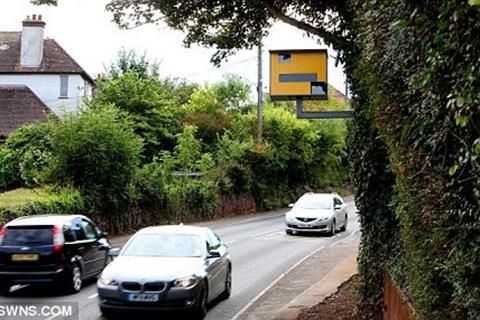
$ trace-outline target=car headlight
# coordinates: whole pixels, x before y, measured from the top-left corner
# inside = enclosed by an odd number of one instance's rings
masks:
[[[331,217],[328,216],[323,217],[319,218],[320,221],[325,221],[329,219]]]
[[[185,288],[190,287],[196,284],[197,282],[197,278],[195,277],[188,277],[184,278],[178,279],[174,281],[174,286],[177,287]]]
[[[106,277],[102,277],[99,279],[99,283],[104,286],[118,286],[119,284],[119,282],[113,279]]]

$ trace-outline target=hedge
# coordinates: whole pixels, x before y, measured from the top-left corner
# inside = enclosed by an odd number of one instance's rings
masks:
[[[379,273],[388,271],[410,300],[420,319],[480,319],[480,161],[480,94],[480,9],[469,5],[467,1],[449,1],[369,0],[355,3],[351,31],[355,46],[349,54],[350,62],[349,72],[355,96],[356,106],[353,159],[357,197],[362,219],[362,239],[359,266],[363,281],[360,289],[367,305],[373,306],[371,318],[381,319],[382,280]],[[392,176],[386,169],[387,163],[396,179],[387,178]]]

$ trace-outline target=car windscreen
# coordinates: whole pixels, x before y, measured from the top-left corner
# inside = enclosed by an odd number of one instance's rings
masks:
[[[53,245],[53,233],[52,226],[47,226],[45,227],[21,227],[23,228],[9,227],[7,228],[2,242],[2,246],[34,246]]]
[[[141,256],[164,257],[197,257],[202,256],[204,246],[200,237],[196,235],[164,233],[165,234],[140,234],[135,236],[122,253],[123,256]]]
[[[302,197],[295,203],[294,208],[301,209],[331,209],[332,207],[332,199],[328,197]]]

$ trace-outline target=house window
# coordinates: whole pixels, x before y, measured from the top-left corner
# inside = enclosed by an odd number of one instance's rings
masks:
[[[69,79],[68,75],[60,75],[60,98],[68,98],[68,85]]]
[[[278,55],[278,62],[281,63],[290,63],[291,61],[291,54],[289,53],[282,53]]]

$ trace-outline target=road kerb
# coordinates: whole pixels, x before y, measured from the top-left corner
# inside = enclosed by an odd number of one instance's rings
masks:
[[[274,315],[270,320],[296,320],[302,310],[307,309],[321,302],[326,298],[336,292],[339,286],[345,282],[357,272],[357,254],[354,254],[344,260],[333,269],[321,280],[313,285],[295,298],[277,312]]]

